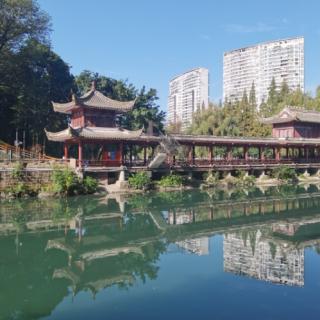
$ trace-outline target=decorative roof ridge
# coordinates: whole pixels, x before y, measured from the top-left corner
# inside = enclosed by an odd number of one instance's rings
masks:
[[[296,112],[309,113],[313,113],[320,114],[320,111],[313,109],[305,109],[304,107],[294,106],[286,106],[279,114],[286,110]]]
[[[72,93],[72,100],[68,102],[64,103],[58,103],[51,100],[54,110],[54,111],[63,113],[70,114],[73,108],[78,107],[85,107],[99,109],[112,110],[120,112],[126,112],[132,110],[137,99],[137,96],[134,100],[125,101],[115,100],[104,95],[101,91],[97,90],[94,84],[92,84],[91,90],[79,97]]]

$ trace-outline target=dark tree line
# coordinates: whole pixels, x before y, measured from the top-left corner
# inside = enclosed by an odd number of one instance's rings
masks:
[[[61,148],[55,144],[46,142],[44,128],[49,130],[56,131],[66,128],[68,121],[66,116],[53,112],[51,101],[62,102],[70,101],[72,91],[78,94],[86,92],[90,87],[92,80],[96,80],[98,89],[111,98],[125,101],[136,99],[136,104],[134,110],[122,119],[124,126],[131,129],[136,129],[147,125],[147,121],[151,120],[161,128],[165,115],[159,108],[157,93],[155,89],[148,90],[144,87],[139,90],[127,81],[117,80],[91,72],[85,71],[76,77],[71,74],[69,65],[51,49],[49,37],[50,33],[50,19],[46,12],[41,10],[36,0],[0,0],[0,140],[13,143],[18,128],[21,141],[23,130],[26,134],[26,145],[30,146],[36,143],[42,144],[46,143],[46,153],[56,153]]]

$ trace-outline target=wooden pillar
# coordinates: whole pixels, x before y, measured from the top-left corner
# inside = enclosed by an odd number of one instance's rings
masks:
[[[210,146],[209,148],[209,152],[210,162],[212,165],[213,159],[213,146]]]
[[[68,153],[68,144],[66,143],[64,143],[64,158],[67,159],[69,158]]]
[[[119,149],[120,153],[120,161],[121,165],[124,165],[124,145],[122,141],[120,144],[120,151]]]
[[[188,146],[188,163],[191,164],[192,162],[192,146]]]
[[[311,150],[311,158],[313,158],[314,160],[315,156],[315,148],[313,147],[312,146],[310,152]]]
[[[194,166],[195,162],[195,147],[193,144],[192,149],[192,163]]]
[[[147,161],[147,148],[145,145],[143,148],[144,165],[146,165]]]
[[[83,147],[82,142],[83,141],[79,140],[78,145],[78,157],[79,167],[82,167],[83,155]]]
[[[248,148],[249,147],[245,146],[243,148],[243,157],[246,161],[250,159],[249,158]]]
[[[232,159],[232,148],[233,147],[229,146],[227,148],[227,161],[231,161]]]
[[[130,143],[129,148],[129,163],[131,167],[132,164],[132,146]]]
[[[275,150],[275,160],[279,161],[281,157],[280,153],[281,149],[280,147],[277,147],[273,150]]]
[[[263,147],[259,147],[259,159],[262,161],[266,160],[265,159],[265,148]]]
[[[288,146],[284,149],[286,149],[286,157],[288,160],[289,156],[289,147]]]

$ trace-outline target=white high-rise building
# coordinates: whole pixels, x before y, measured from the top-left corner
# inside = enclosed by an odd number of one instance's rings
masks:
[[[253,82],[254,83],[257,103],[259,107],[261,102],[267,100],[269,88],[273,77],[279,89],[284,80],[292,90],[299,88],[304,91],[304,37],[296,37],[298,38],[286,39],[262,43],[257,45],[239,49],[224,53],[223,66],[223,94],[224,100],[235,101],[236,99],[240,101],[243,97],[244,89],[249,94]]]
[[[186,72],[181,75],[177,76],[170,81],[169,86],[168,109],[168,123],[173,124],[181,124],[183,130],[191,124],[193,113],[202,108],[207,108],[209,103],[209,71],[205,68],[197,68]]]

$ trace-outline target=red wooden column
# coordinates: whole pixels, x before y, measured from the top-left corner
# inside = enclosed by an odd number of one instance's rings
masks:
[[[132,164],[132,146],[130,143],[129,148],[129,161],[131,167]]]
[[[289,148],[287,145],[286,150],[286,157],[288,160],[289,156]]]
[[[143,148],[144,156],[143,154],[144,160],[144,165],[146,165],[147,161],[147,149],[145,145]]]
[[[313,146],[311,149],[311,156],[314,160],[315,156],[315,149]]]
[[[277,147],[275,149],[275,160],[279,161],[280,159],[280,154],[281,148]]]
[[[192,164],[195,165],[195,147],[193,144],[192,149]]]
[[[263,147],[259,147],[259,159],[262,161],[266,160],[265,159],[265,148]]]
[[[188,163],[191,164],[192,162],[192,146],[188,146]]]
[[[243,156],[246,161],[249,159],[248,147],[246,146],[244,146],[243,149]]]
[[[120,162],[122,166],[124,163],[124,146],[122,141],[120,144],[120,151],[119,149],[120,155]]]
[[[69,158],[68,153],[68,144],[66,143],[64,143],[64,158],[67,159]]]
[[[213,162],[213,146],[211,146],[210,145],[209,150],[210,164],[214,163]]]
[[[231,161],[232,159],[232,148],[233,147],[229,146],[227,148],[227,161]]]
[[[83,141],[79,140],[78,147],[78,157],[79,167],[82,167],[83,153],[83,147],[82,142]]]

